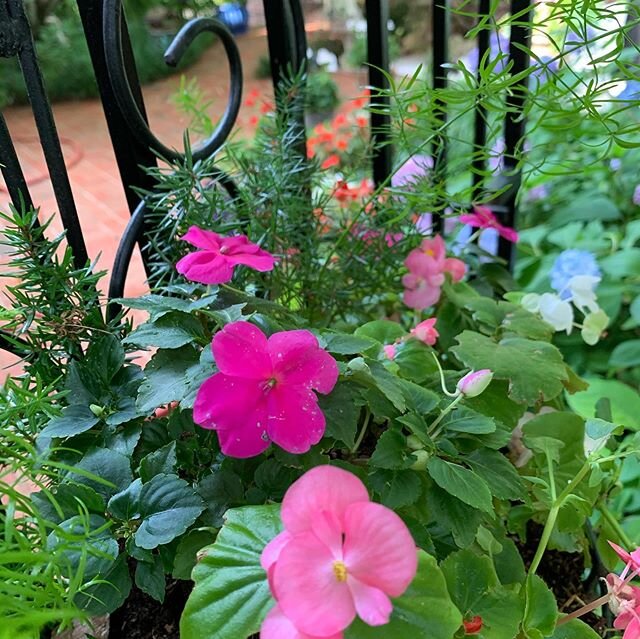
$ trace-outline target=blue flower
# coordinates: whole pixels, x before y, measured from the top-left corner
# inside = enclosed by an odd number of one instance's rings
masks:
[[[601,272],[594,255],[589,251],[574,249],[569,249],[562,252],[555,261],[550,272],[551,285],[553,289],[557,291],[563,299],[567,299],[571,294],[568,288],[568,284],[571,278],[580,275],[587,275],[597,277],[601,277]]]

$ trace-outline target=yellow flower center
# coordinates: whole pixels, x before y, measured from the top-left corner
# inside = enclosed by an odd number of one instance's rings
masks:
[[[431,249],[427,249],[423,252],[427,255],[433,257],[435,254],[433,250]]]
[[[345,582],[347,579],[347,568],[345,564],[341,561],[335,561],[333,564],[333,569],[336,579],[340,582]]]

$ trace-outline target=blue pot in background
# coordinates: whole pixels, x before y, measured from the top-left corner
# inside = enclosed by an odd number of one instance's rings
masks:
[[[218,12],[218,19],[227,26],[232,33],[236,35],[244,33],[248,30],[249,20],[249,15],[246,6],[238,2],[228,2],[221,5]]]

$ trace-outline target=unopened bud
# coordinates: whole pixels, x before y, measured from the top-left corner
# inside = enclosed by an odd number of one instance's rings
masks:
[[[89,408],[92,413],[97,417],[101,417],[105,411],[104,407],[94,404],[90,404]]]
[[[493,372],[488,369],[484,369],[477,371],[472,371],[466,375],[458,382],[457,387],[458,392],[468,398],[472,398],[477,396],[484,392],[492,380],[493,376]]]

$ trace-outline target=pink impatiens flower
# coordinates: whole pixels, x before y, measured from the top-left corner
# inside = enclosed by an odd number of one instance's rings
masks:
[[[473,209],[473,213],[464,214],[459,217],[459,221],[470,226],[478,228],[487,229],[491,228],[496,230],[498,234],[507,240],[514,243],[518,242],[519,237],[517,232],[511,228],[500,224],[493,212],[487,206],[474,205]]]
[[[194,421],[202,427],[217,430],[222,452],[226,455],[243,458],[257,455],[264,451],[272,441],[287,451],[296,454],[307,452],[311,446],[319,442],[325,432],[325,418],[318,405],[315,391],[325,394],[331,392],[338,378],[337,362],[327,352],[320,348],[317,340],[311,332],[304,330],[285,331],[276,333],[267,338],[259,328],[245,321],[237,321],[227,325],[215,335],[212,344],[213,355],[219,372],[205,381],[198,391],[193,410]]]
[[[435,344],[439,336],[439,333],[435,327],[436,322],[436,318],[430,318],[421,322],[415,327],[410,332],[413,337],[426,344],[432,346]]]
[[[405,261],[409,273],[403,276],[402,281],[405,288],[403,300],[407,306],[420,310],[427,308],[438,302],[445,279],[445,273],[449,273],[454,282],[460,281],[464,275],[466,268],[465,263],[456,258],[446,258],[446,248],[442,237],[438,235],[432,239],[428,238],[422,241],[421,245],[410,252]]]
[[[358,615],[368,625],[376,626],[388,623],[392,609],[391,597],[398,597],[407,589],[417,572],[417,554],[415,544],[404,522],[390,509],[370,501],[366,488],[359,479],[347,471],[332,466],[320,466],[309,471],[291,486],[284,497],[281,514],[285,530],[266,546],[262,555],[262,564],[267,572],[271,591],[278,604],[268,614],[261,628],[261,639],[314,639],[318,637],[342,639],[344,631]]]
[[[189,280],[205,284],[222,284],[231,280],[236,266],[245,265],[258,271],[264,272],[272,270],[276,261],[275,257],[255,244],[249,241],[247,237],[243,235],[228,237],[221,236],[214,232],[191,226],[187,232],[181,239],[191,244],[200,250],[190,253],[178,261],[176,265],[177,271]]]

